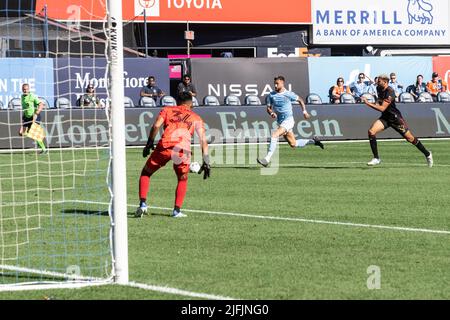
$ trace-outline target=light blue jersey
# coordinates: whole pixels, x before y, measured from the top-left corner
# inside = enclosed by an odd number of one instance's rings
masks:
[[[293,111],[292,102],[299,99],[298,95],[290,91],[286,90],[281,92],[272,91],[269,95],[267,104],[272,107],[272,110],[276,113],[277,117],[277,122],[280,124],[285,120],[289,118],[289,117],[293,117]]]

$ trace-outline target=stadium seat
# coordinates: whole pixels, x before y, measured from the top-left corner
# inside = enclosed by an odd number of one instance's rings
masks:
[[[228,106],[240,106],[241,104],[241,102],[238,96],[230,95],[228,96],[226,96],[224,100],[224,104]]]
[[[208,95],[209,96],[205,96],[203,100],[203,105],[208,106],[218,106],[221,104],[216,96]]]
[[[21,110],[22,108],[21,103],[21,99],[19,98],[14,98],[10,100],[8,104],[8,108],[11,109]]]
[[[177,106],[177,102],[176,102],[175,98],[169,95],[164,95],[166,96],[161,97],[160,102],[160,106],[164,107],[165,106]]]
[[[433,99],[431,95],[427,92],[422,92],[419,96],[417,100],[419,102],[427,103],[429,102],[433,102]]]
[[[134,107],[134,103],[132,99],[129,97],[125,96],[124,99],[124,107],[127,108]]]
[[[139,100],[138,106],[143,107],[157,107],[157,105],[154,99],[150,97],[144,97],[146,96],[142,97]]]
[[[399,102],[404,103],[411,103],[415,102],[415,100],[411,93],[405,92],[404,92],[400,94],[399,98]]]
[[[257,106],[262,105],[259,97],[255,95],[249,95],[245,97],[245,105]]]
[[[199,103],[196,97],[193,96],[192,99],[193,105],[194,107],[198,107],[199,105]]]
[[[375,97],[371,94],[369,93],[365,93],[360,97],[363,98],[363,97],[366,98],[369,103],[375,103],[376,101]]]
[[[70,100],[64,97],[60,97],[55,100],[55,107],[59,109],[66,109],[71,108],[71,104]]]
[[[310,93],[306,98],[306,104],[322,104],[322,100],[320,96],[318,94]]]
[[[54,106],[50,106],[50,105],[47,100],[43,97],[38,97],[39,100],[44,104],[44,108],[47,109],[52,109],[56,108]]]
[[[343,93],[340,97],[340,102],[343,104],[354,104],[356,102],[354,96],[348,93]]]
[[[7,106],[6,108],[1,100],[0,103],[0,110],[6,110],[7,108]]]
[[[439,94],[438,92],[437,98],[438,102],[450,102],[450,94],[446,92],[440,92]]]

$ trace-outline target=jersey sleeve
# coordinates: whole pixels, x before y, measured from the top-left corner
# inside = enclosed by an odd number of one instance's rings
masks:
[[[35,94],[33,97],[33,102],[35,106],[39,106],[39,105],[41,102],[37,96]]]
[[[159,114],[159,117],[162,117],[164,120],[165,123],[167,120],[168,115],[168,111],[166,107],[162,109]]]
[[[269,95],[266,102],[267,106],[270,107],[273,105],[273,98],[271,94],[269,94]]]
[[[391,102],[395,101],[396,97],[395,90],[390,87],[389,89],[390,89],[387,93],[386,97],[385,97],[384,101],[391,103]]]
[[[297,101],[299,98],[299,96],[293,92],[289,92],[288,91],[287,96],[291,101]]]

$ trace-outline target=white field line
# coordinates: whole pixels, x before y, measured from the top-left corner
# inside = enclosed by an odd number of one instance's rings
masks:
[[[400,231],[415,232],[427,233],[440,234],[445,234],[450,235],[450,231],[444,230],[437,230],[420,228],[408,227],[401,227],[382,225],[378,225],[355,223],[347,222],[331,221],[311,219],[269,216],[249,214],[226,212],[222,212],[202,210],[188,209],[183,209],[185,212],[202,213],[214,215],[219,215],[239,217],[268,220],[283,221],[302,222],[320,224],[338,225],[343,226],[353,227],[368,228],[383,229]],[[148,208],[159,210],[174,210],[171,208],[157,207],[151,206]],[[130,207],[134,207],[136,206],[128,205]]]
[[[175,295],[186,296],[194,298],[199,298],[211,300],[238,300],[230,297],[208,294],[204,293],[200,293],[183,290],[164,286],[159,286],[144,284],[142,283],[130,282],[124,286],[136,288],[163,293],[173,294]]]
[[[245,218],[279,221],[304,222],[306,223],[323,224],[363,228],[369,228],[390,230],[410,232],[441,234],[450,235],[450,231],[446,230],[439,230],[411,227],[402,227],[383,225],[366,224],[358,223],[334,221],[320,220],[315,219],[295,218],[287,217],[269,216],[250,214],[227,212],[214,211],[191,209],[183,209],[184,212],[201,213],[214,215],[231,216]],[[99,205],[108,205],[108,203],[101,202],[87,201],[75,200],[70,202],[89,203]],[[172,211],[173,208],[164,207],[148,206],[152,209],[166,211]],[[128,207],[136,208],[136,205],[128,205]]]

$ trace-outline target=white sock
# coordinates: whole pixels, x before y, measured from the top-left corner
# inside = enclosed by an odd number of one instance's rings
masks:
[[[315,144],[315,141],[311,139],[300,139],[296,141],[296,147],[298,148],[302,148],[306,146],[307,145],[311,144]]]
[[[271,139],[267,155],[266,154],[265,160],[267,160],[269,162],[275,151],[277,147],[278,142],[278,138],[271,138]]]

